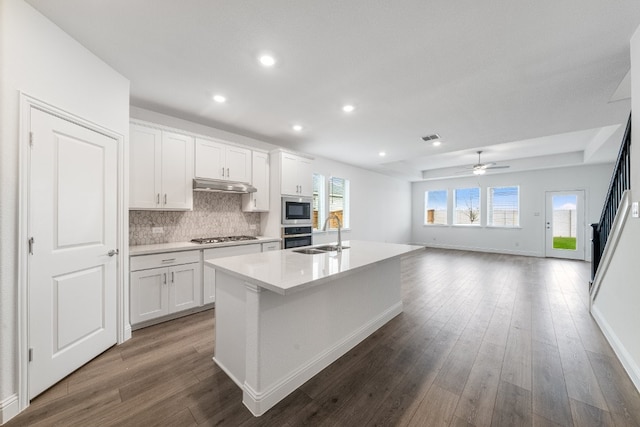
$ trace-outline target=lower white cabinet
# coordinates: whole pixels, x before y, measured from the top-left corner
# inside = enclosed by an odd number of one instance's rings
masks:
[[[203,252],[203,260],[255,253],[260,253],[262,248],[260,244],[249,244],[245,245],[233,246],[228,247],[205,249]],[[207,304],[215,302],[215,269],[204,264],[203,303]]]
[[[130,316],[132,325],[140,323],[170,314],[175,313],[202,305],[200,251],[187,251],[180,252],[131,257],[130,301]]]

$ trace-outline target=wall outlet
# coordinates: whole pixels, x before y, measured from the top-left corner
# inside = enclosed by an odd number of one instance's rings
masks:
[[[639,202],[633,202],[632,205],[632,217],[637,218],[639,218],[640,216],[639,206]]]
[[[163,234],[164,232],[163,227],[152,227],[152,234]]]

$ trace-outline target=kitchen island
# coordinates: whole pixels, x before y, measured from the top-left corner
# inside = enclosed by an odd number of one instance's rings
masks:
[[[204,264],[215,269],[216,279],[216,324],[215,361],[243,391],[243,402],[255,416],[259,416],[401,312],[400,267],[401,257],[424,249],[418,246],[360,241],[343,242],[350,249],[316,254],[306,254],[285,250],[208,260]]]

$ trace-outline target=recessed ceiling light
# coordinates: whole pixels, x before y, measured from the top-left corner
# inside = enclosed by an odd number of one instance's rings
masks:
[[[432,145],[436,147],[441,145],[441,141],[440,140],[436,140],[432,142]]]
[[[214,101],[220,103],[225,103],[227,99],[226,98],[225,96],[218,94],[216,95],[214,95],[213,98]]]
[[[276,61],[274,57],[270,55],[266,54],[259,57],[259,61],[263,66],[267,67],[271,67],[275,65]]]
[[[386,152],[382,151],[380,153],[379,151],[379,155],[380,157],[384,157],[386,156]]]
[[[342,110],[347,113],[353,112],[355,108],[353,105],[347,104],[342,107]]]
[[[304,127],[298,124],[294,125],[292,127],[293,130],[298,132],[302,131],[303,128]]]

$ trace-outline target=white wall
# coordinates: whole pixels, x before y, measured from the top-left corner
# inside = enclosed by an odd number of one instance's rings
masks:
[[[640,341],[638,337],[638,326],[640,322],[640,311],[638,305],[640,298],[640,287],[637,282],[640,275],[640,263],[638,263],[637,245],[640,234],[640,219],[629,216],[623,226],[622,232],[610,264],[600,284],[599,291],[592,305],[592,313],[636,386],[640,391]],[[631,176],[632,201],[640,200],[640,149],[640,126],[640,27],[631,40],[632,121]]]
[[[16,407],[17,377],[17,321],[18,268],[19,158],[19,92],[24,93],[124,136],[128,136],[128,120],[129,82],[58,28],[22,0],[0,0],[0,215],[0,423],[11,416]]]
[[[544,256],[545,246],[545,191],[585,190],[585,241],[586,257],[590,260],[590,223],[598,221],[613,169],[613,164],[582,166],[513,173],[489,174],[483,176],[463,177],[455,179],[416,182],[412,184],[412,228],[411,241],[415,243],[435,247],[536,256]],[[481,187],[481,227],[424,225],[424,192],[430,190],[449,190],[449,200],[455,188],[477,187]],[[487,187],[520,185],[520,228],[506,229],[486,227],[486,198]]]

